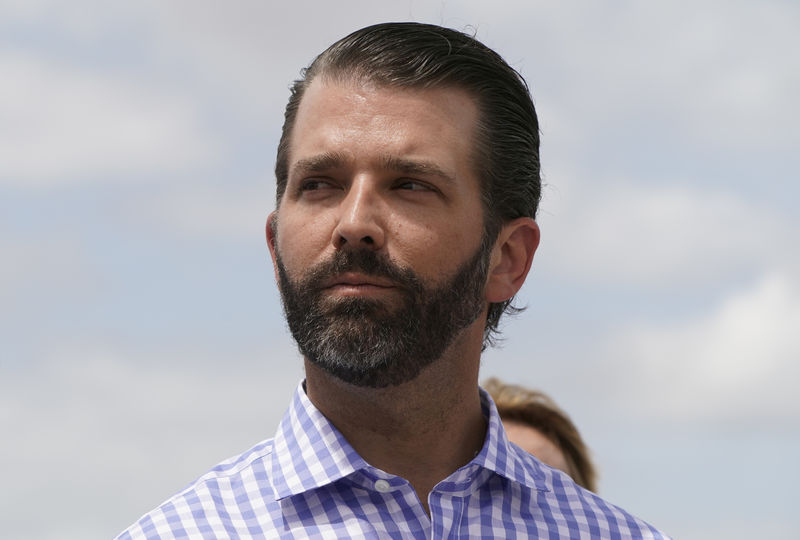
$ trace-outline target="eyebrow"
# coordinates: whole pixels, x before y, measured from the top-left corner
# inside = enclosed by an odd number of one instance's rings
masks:
[[[383,166],[391,170],[404,174],[414,176],[435,176],[451,184],[455,183],[455,178],[433,162],[413,160],[391,156],[386,156],[383,160]]]
[[[433,162],[416,160],[387,155],[381,158],[380,165],[383,169],[390,170],[400,174],[412,176],[435,176],[451,184],[457,183],[455,177]],[[299,175],[312,175],[344,167],[353,160],[350,156],[339,152],[326,152],[311,157],[300,159],[292,165],[290,176]]]
[[[304,175],[318,173],[328,170],[340,168],[344,166],[350,160],[344,154],[337,152],[326,152],[312,157],[300,159],[293,164],[291,169],[290,176],[299,174]]]

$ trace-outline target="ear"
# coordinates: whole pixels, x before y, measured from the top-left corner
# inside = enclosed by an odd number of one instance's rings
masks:
[[[276,256],[276,226],[277,216],[276,211],[272,211],[267,218],[265,230],[267,243],[273,264],[273,268],[275,273],[276,282],[278,280],[278,276]]]
[[[486,288],[486,300],[491,303],[498,303],[511,299],[521,288],[530,269],[535,252],[539,244],[540,232],[538,225],[532,218],[522,217],[511,221],[505,224],[499,234],[492,253]]]

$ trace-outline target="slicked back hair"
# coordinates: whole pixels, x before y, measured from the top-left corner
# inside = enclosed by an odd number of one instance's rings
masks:
[[[511,67],[495,52],[467,34],[434,25],[407,22],[378,24],[356,31],[333,44],[316,58],[292,86],[276,160],[277,202],[279,206],[288,181],[290,141],[300,103],[307,88],[316,77],[323,76],[334,81],[350,81],[374,84],[379,87],[416,89],[453,88],[465,90],[477,103],[479,118],[474,140],[473,165],[480,180],[484,213],[484,247],[493,245],[504,223],[520,217],[536,217],[541,191],[538,120],[527,84],[521,75]],[[499,333],[498,324],[503,313],[521,311],[511,304],[513,298],[503,302],[490,304],[484,334],[484,346],[492,344]]]

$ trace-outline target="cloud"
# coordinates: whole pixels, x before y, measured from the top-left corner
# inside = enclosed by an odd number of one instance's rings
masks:
[[[313,58],[333,42],[356,29],[373,23],[431,16],[440,10],[438,6],[393,4],[345,0],[333,4],[304,0],[289,3],[248,1],[238,2],[235,8],[226,9],[211,0],[192,1],[139,3],[126,7],[147,22],[148,36],[157,50],[165,52],[205,86],[213,87],[229,101],[230,111],[238,110],[245,119],[255,120],[278,131],[283,120],[282,112],[289,95],[288,87]]]
[[[157,198],[148,200],[141,204],[137,203],[135,211],[146,216],[157,227],[175,231],[192,236],[234,238],[251,238],[262,235],[268,214],[274,207],[274,182],[263,182],[253,185],[242,185],[238,184],[195,186],[188,192],[184,189],[163,193]]]
[[[563,181],[558,191],[552,191],[545,204],[547,211],[541,218],[543,231],[541,268],[549,273],[588,283],[647,286],[656,288],[699,287],[721,279],[732,279],[778,265],[797,262],[791,233],[798,225],[770,208],[761,207],[734,194],[710,188],[692,187],[689,181],[676,181],[666,185],[648,185],[638,182],[598,178],[594,185],[567,180]]]
[[[219,156],[221,143],[211,135],[200,110],[189,94],[170,91],[152,81],[144,82],[130,73],[124,73],[111,69],[101,70],[62,63],[31,52],[0,51],[0,69],[4,74],[4,83],[0,93],[0,145],[3,149],[3,158],[0,162],[0,185],[26,187],[70,185],[76,183],[117,181],[143,173],[183,171],[206,165]]]
[[[733,10],[724,2],[708,1],[694,4],[688,17],[684,6],[676,3],[650,4],[628,4],[611,12],[606,5],[527,4],[522,13],[504,10],[506,19],[499,28],[515,43],[507,47],[517,55],[527,52],[524,62],[544,111],[560,122],[547,124],[548,130],[586,147],[597,147],[598,137],[614,134],[630,143],[645,144],[670,138],[670,145],[746,151],[788,149],[798,146],[796,95],[800,92],[800,57],[785,53],[798,47],[795,29],[800,21],[798,6],[790,2],[766,2],[739,5]],[[567,126],[581,129],[562,130]]]
[[[795,420],[800,413],[800,403],[796,398],[796,382],[800,376],[797,360],[800,356],[800,343],[797,339],[797,330],[800,326],[800,284],[795,273],[777,272],[764,276],[751,286],[728,296],[708,312],[684,321],[656,326],[652,324],[626,325],[611,342],[627,372],[625,380],[642,382],[642,388],[657,389],[658,399],[654,395],[640,396],[639,406],[651,407],[664,417],[690,422],[713,420],[740,425],[751,423],[766,425]]]
[[[35,315],[36,310],[46,309],[47,303],[57,299],[72,298],[86,291],[86,286],[91,283],[92,273],[86,262],[85,245],[71,234],[59,230],[48,235],[40,235],[36,237],[18,238],[5,234],[0,234],[0,251],[3,255],[4,262],[0,267],[0,300],[6,309],[0,310],[0,319],[14,325],[21,321],[31,323],[31,318],[39,321],[39,316]],[[47,298],[46,302],[38,302],[43,297]]]

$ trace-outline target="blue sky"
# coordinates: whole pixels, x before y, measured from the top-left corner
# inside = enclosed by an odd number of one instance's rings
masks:
[[[800,481],[800,400],[794,390],[800,380],[800,257],[796,246],[800,124],[799,4],[792,2],[591,3],[519,2],[240,2],[223,6],[213,2],[55,3],[5,1],[0,6],[0,278],[0,424],[4,433],[0,519],[9,538],[108,538],[211,466],[272,434],[303,369],[284,325],[263,235],[264,220],[274,206],[274,156],[289,84],[318,52],[353,29],[385,20],[420,20],[473,31],[527,77],[540,115],[545,186],[541,210],[542,243],[520,299],[529,310],[505,325],[505,344],[484,354],[481,377],[494,375],[547,391],[573,416],[599,462],[601,494],[680,538],[792,538],[799,526],[794,488]]]

